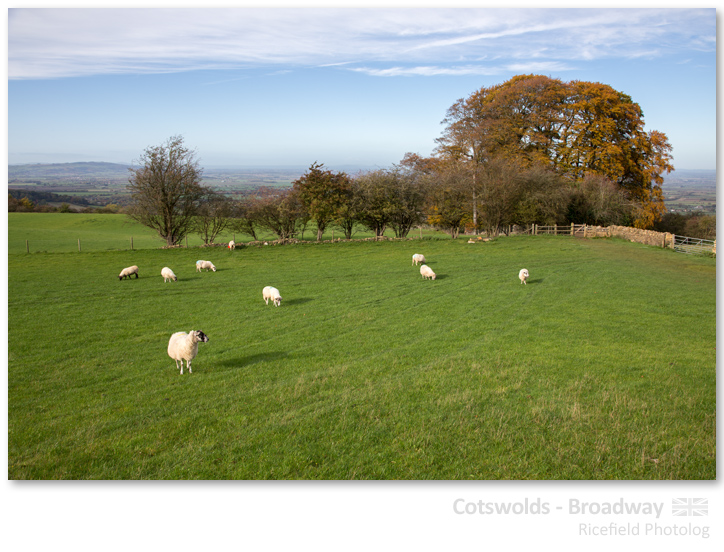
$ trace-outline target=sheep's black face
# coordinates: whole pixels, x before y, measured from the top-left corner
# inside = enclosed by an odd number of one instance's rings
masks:
[[[208,336],[201,331],[197,331],[196,333],[199,340],[199,341],[203,342],[207,342],[209,341]]]

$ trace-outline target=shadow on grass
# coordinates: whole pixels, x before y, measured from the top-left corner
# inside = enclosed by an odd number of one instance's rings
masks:
[[[261,353],[233,358],[227,359],[216,363],[221,366],[236,368],[249,366],[266,361],[275,361],[287,357],[287,353],[282,351],[283,352],[275,352]]]
[[[543,282],[544,280],[543,278],[540,278],[536,279],[531,279],[527,280],[527,283],[528,285],[533,284],[539,284]]]
[[[282,306],[287,305],[298,305],[307,303],[312,301],[314,299],[310,298],[302,297],[304,298],[283,299],[282,304]]]

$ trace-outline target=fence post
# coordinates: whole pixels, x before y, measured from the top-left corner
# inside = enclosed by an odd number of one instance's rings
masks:
[[[571,234],[573,237],[574,233],[574,223],[571,223]]]
[[[26,253],[29,253],[29,244],[27,238],[26,241]]]
[[[558,236],[557,235],[557,223],[554,223],[554,235]]]
[[[537,235],[538,231],[538,226],[535,222],[533,225],[533,235]]]

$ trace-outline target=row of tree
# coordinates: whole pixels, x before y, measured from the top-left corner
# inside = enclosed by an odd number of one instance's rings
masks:
[[[310,222],[315,226],[318,240],[331,225],[349,239],[358,224],[380,236],[389,228],[398,237],[406,237],[415,226],[427,223],[456,237],[466,228],[494,235],[511,225],[584,223],[593,224],[627,224],[632,218],[631,204],[620,189],[604,176],[588,175],[574,185],[544,165],[523,165],[516,160],[493,158],[476,173],[474,195],[468,167],[459,162],[432,162],[408,155],[399,166],[353,175],[333,171],[316,162],[288,189],[263,188],[242,200],[233,200],[201,185],[201,171],[192,152],[185,147],[181,137],[173,137],[166,144],[147,149],[139,169],[133,169],[130,186],[134,201],[129,213],[134,219],[154,229],[171,245],[179,243],[187,233],[198,232],[208,244],[226,229],[247,234],[256,240],[260,231],[270,232],[284,240],[302,234]]]
[[[131,173],[129,189],[133,198],[130,216],[156,230],[171,246],[200,223],[205,240],[212,240],[227,226],[255,237],[259,229],[268,230],[284,240],[303,232],[310,220],[315,223],[318,240],[330,224],[340,228],[348,239],[358,223],[379,235],[391,227],[399,238],[407,235],[412,227],[426,223],[456,236],[466,228],[495,235],[509,225],[586,223],[591,224],[625,224],[651,228],[665,210],[661,188],[664,173],[673,170],[667,137],[659,131],[644,132],[643,111],[630,97],[603,84],[577,81],[567,83],[539,75],[521,75],[499,85],[483,88],[458,101],[448,110],[437,149],[430,158],[408,153],[399,165],[353,176],[329,170],[315,162],[288,190],[262,190],[242,201],[233,202],[200,184],[202,170],[180,136],[173,137],[161,146],[149,147]]]

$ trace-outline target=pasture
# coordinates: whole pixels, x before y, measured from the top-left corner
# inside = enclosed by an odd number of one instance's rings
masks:
[[[157,249],[167,244],[156,232],[132,220],[128,216],[120,214],[46,213],[8,213],[8,253],[37,253],[78,252],[78,241],[81,241],[81,252],[131,250],[131,239],[133,239],[133,249]],[[252,237],[228,230],[221,233],[216,239],[216,243],[228,243],[233,237],[237,242],[252,242]],[[312,222],[300,238],[306,241],[316,241],[316,228]],[[187,240],[189,248],[203,246],[203,239],[197,234],[190,234]],[[328,227],[323,236],[324,241],[344,237],[340,231]],[[352,239],[374,237],[374,234],[359,226]],[[433,230],[422,230],[422,237],[446,237],[445,233]],[[274,240],[278,237],[266,231],[260,231],[257,236],[261,240]],[[416,237],[420,237],[420,230],[416,228],[410,233]],[[393,237],[395,232],[387,230],[384,236]]]
[[[248,247],[231,252],[222,248],[8,254],[8,477],[14,479],[710,479],[716,478],[715,261],[616,240],[584,240],[563,236],[520,236],[473,244],[451,239]],[[211,341],[200,344],[192,374],[180,375],[165,350],[172,332],[202,329]],[[410,256],[423,252],[439,277],[423,281]],[[260,291],[267,284],[281,289],[282,307],[265,306]],[[119,270],[134,263],[140,267],[140,279],[118,281]],[[196,273],[196,259],[211,259],[219,271]],[[159,273],[164,265],[174,269],[179,282],[164,283]],[[523,266],[531,271],[527,286],[516,275]]]

